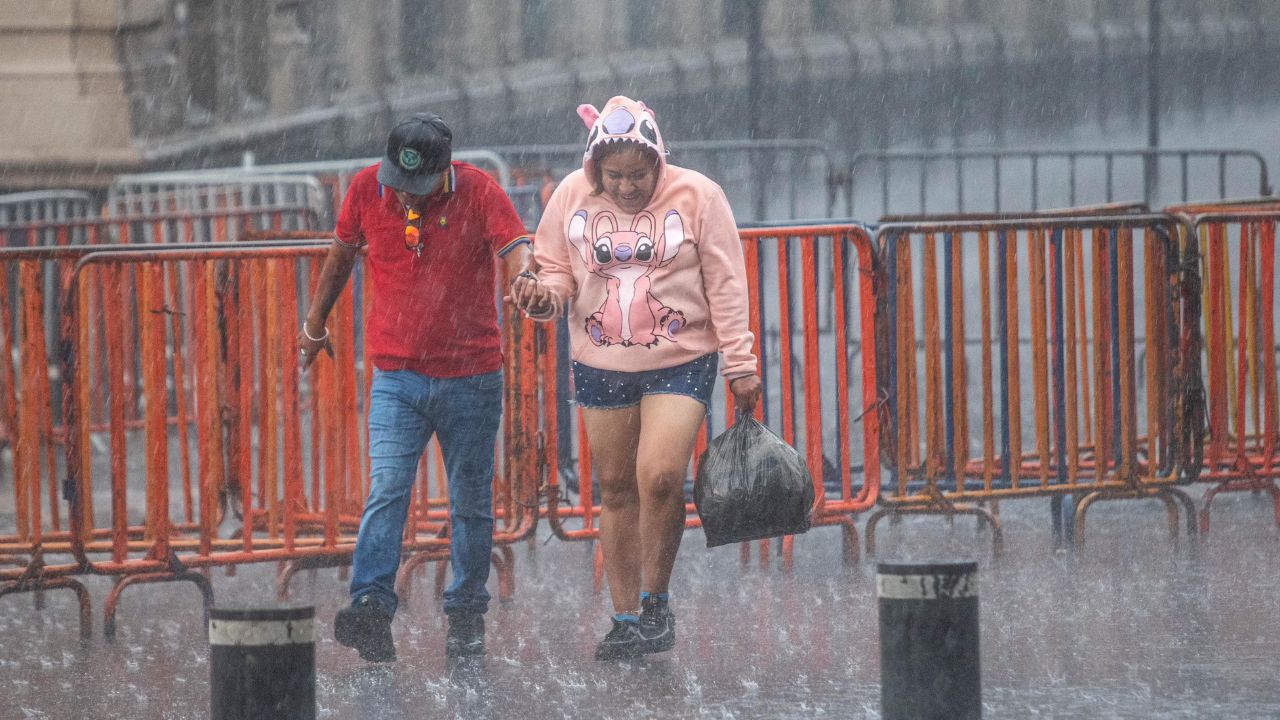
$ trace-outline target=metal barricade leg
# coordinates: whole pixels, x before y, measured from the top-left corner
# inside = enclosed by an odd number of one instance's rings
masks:
[[[204,623],[208,623],[209,611],[214,602],[214,593],[208,578],[198,572],[184,570],[175,572],[146,573],[124,576],[120,578],[109,594],[104,604],[104,635],[109,642],[114,641],[116,634],[116,613],[118,604],[123,591],[133,585],[185,581],[192,582],[201,593],[203,601]]]
[[[0,597],[12,594],[31,592],[40,592],[56,589],[66,588],[71,590],[75,593],[79,609],[79,635],[82,641],[90,640],[92,633],[91,599],[87,588],[75,578],[39,578],[28,581],[16,581],[0,584]]]
[[[402,559],[395,584],[396,592],[402,602],[407,602],[412,594],[412,574],[420,567],[430,562],[439,562],[444,563],[448,561],[450,556],[449,549],[434,549],[415,553],[406,558]]]
[[[289,600],[289,587],[294,577],[301,571],[335,567],[348,568],[351,562],[351,554],[337,556],[323,555],[303,557],[282,563],[277,574],[277,598],[281,603]]]

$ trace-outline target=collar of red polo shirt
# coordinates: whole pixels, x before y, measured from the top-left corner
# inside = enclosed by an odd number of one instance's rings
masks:
[[[404,233],[405,248],[421,257],[422,249],[422,213],[407,205],[403,207],[406,218]],[[438,200],[446,200],[454,194],[457,182],[456,169],[451,165],[448,172],[444,177],[442,186],[428,197],[428,203]],[[383,198],[387,197],[386,186],[379,184],[378,188],[379,196]],[[447,222],[446,217],[442,215],[439,222],[442,228]]]

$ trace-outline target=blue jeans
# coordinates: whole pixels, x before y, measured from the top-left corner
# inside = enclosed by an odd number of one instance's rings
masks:
[[[389,371],[374,370],[369,414],[371,485],[357,537],[350,590],[353,600],[369,594],[380,606],[393,614],[398,604],[394,584],[401,557],[401,545],[411,494],[422,452],[433,434],[437,437],[445,464],[450,500],[452,582],[443,596],[446,613],[485,613],[490,598],[485,586],[488,577],[493,529],[492,496],[495,444],[502,411],[502,371],[460,378],[432,378],[409,370]]]

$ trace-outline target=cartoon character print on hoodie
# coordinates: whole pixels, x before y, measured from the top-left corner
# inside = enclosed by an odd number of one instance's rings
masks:
[[[606,280],[607,295],[600,309],[586,319],[584,328],[591,342],[598,346],[619,345],[653,347],[662,337],[672,341],[684,323],[684,313],[666,306],[652,294],[652,276],[655,269],[671,262],[684,240],[683,222],[675,210],[668,211],[663,226],[663,234],[655,239],[655,218],[646,210],[634,216],[630,230],[620,228],[612,211],[599,211],[591,227],[591,237],[587,238],[588,212],[579,208],[570,221],[568,235],[590,272]],[[665,152],[654,116],[642,101],[606,104],[604,115],[590,104],[579,105],[578,114],[590,130],[583,165],[589,168],[594,162],[595,151],[600,147],[616,143],[632,143],[649,149],[663,156]]]
[[[655,218],[648,210],[635,215],[630,230],[619,229],[616,215],[606,210],[597,212],[590,237],[587,237],[588,211],[579,209],[570,220],[567,236],[590,271],[606,281],[606,297],[599,310],[586,318],[584,329],[593,344],[653,347],[661,338],[674,341],[684,323],[684,313],[663,304],[653,293],[651,277],[655,269],[668,263],[676,256],[684,239],[683,223],[677,211],[671,210],[666,214],[662,234],[655,237]]]

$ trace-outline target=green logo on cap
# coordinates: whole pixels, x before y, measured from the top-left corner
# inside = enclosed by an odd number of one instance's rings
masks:
[[[416,150],[406,147],[401,150],[398,159],[399,164],[405,171],[414,171],[418,169],[421,164],[422,160],[421,154]]]

